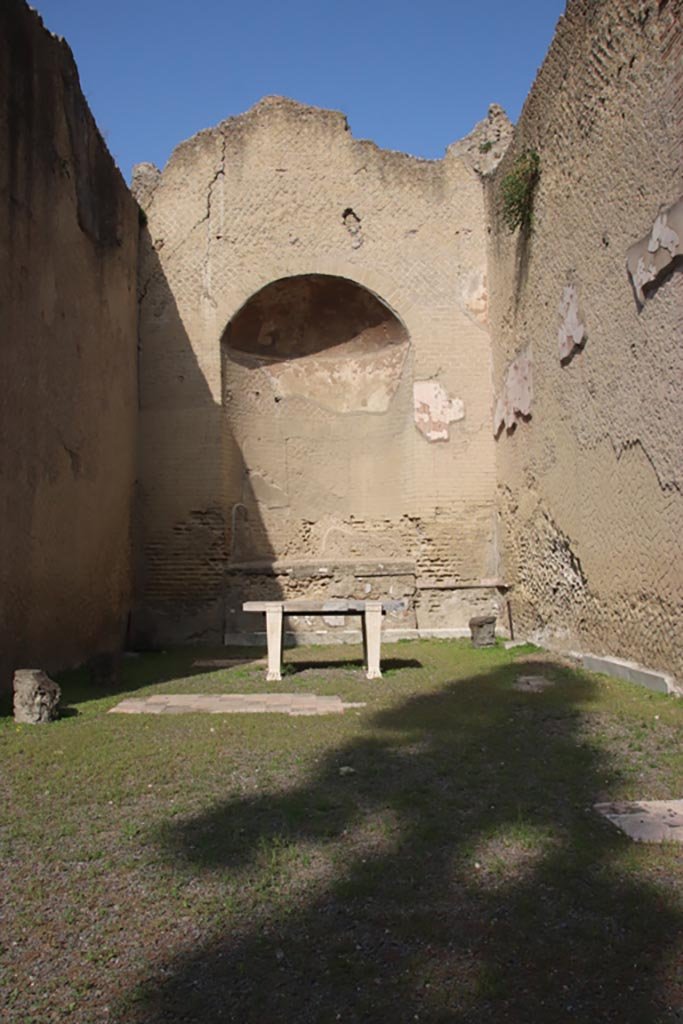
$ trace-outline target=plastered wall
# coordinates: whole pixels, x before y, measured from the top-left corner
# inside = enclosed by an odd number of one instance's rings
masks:
[[[489,251],[490,313],[495,345],[496,454],[505,574],[515,583],[513,607],[519,628],[551,645],[610,654],[664,669],[683,679],[683,495],[683,419],[680,396],[683,377],[683,236],[680,201],[683,194],[683,55],[680,1],[648,2],[643,0],[572,0],[516,126],[514,142],[487,186],[492,231]],[[506,232],[500,217],[501,182],[527,146],[539,152],[541,169],[531,237]]]
[[[140,270],[141,478],[141,594],[136,620],[140,642],[220,637],[263,626],[240,613],[243,599],[267,596],[395,597],[390,627],[465,628],[471,612],[498,601],[496,588],[472,589],[497,576],[494,443],[490,430],[491,357],[487,315],[485,216],[480,179],[467,155],[451,152],[443,161],[423,161],[354,139],[342,114],[310,108],[276,97],[179,145],[162,173],[148,164],[136,168],[133,188],[148,218]],[[493,111],[487,130],[500,135],[501,112]]]
[[[137,208],[105,147],[80,90],[77,71],[68,46],[44,30],[38,16],[18,0],[6,0],[0,7],[0,244],[0,437],[0,687],[9,687],[15,666],[63,667],[122,644],[132,590],[131,511],[134,476],[136,409],[136,294]]]

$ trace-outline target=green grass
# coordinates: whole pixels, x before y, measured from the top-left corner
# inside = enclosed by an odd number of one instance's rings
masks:
[[[275,715],[118,716],[105,714],[121,697],[180,692],[258,692],[273,688],[259,663],[213,671],[191,667],[200,652],[187,650],[127,659],[118,691],[95,691],[82,671],[60,677],[67,715],[48,727],[29,727],[0,718],[2,757],[2,1019],[10,1024],[115,1021],[124,1024],[231,1021],[638,1022],[657,1024],[683,1020],[683,847],[634,845],[602,822],[590,809],[597,800],[677,797],[683,793],[683,704],[621,682],[573,670],[548,656],[545,662],[522,664],[532,649],[473,649],[464,641],[387,645],[384,679],[368,683],[353,647],[301,649],[285,653],[291,669],[277,689],[331,694],[368,703],[341,716],[292,718]],[[541,694],[517,693],[511,685],[519,672],[544,674],[557,684]],[[226,657],[226,651],[201,652],[202,657]]]

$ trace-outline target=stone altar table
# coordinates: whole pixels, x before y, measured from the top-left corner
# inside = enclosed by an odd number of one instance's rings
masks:
[[[382,601],[339,600],[317,601],[293,600],[282,601],[248,601],[243,604],[243,611],[265,613],[266,619],[268,666],[267,673],[267,681],[280,681],[284,633],[283,628],[283,618],[287,615],[357,615],[361,616],[364,657],[367,679],[381,678],[380,660]]]

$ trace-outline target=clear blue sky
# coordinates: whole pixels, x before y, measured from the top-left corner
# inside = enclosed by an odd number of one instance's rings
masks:
[[[30,0],[50,30],[66,38],[75,54],[85,95],[114,156],[127,179],[134,163],[147,160],[163,167],[173,148],[189,135],[249,108],[264,95],[281,94],[309,104],[344,110],[355,138],[373,138],[380,146],[438,159],[448,144],[466,134],[485,114],[489,103],[498,101],[515,121],[565,7],[565,0],[257,0],[47,0]]]

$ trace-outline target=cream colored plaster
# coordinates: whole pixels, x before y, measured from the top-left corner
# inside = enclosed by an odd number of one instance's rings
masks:
[[[491,532],[479,526],[479,509],[487,507],[486,523],[492,522],[495,492],[494,449],[489,430],[491,355],[485,320],[486,243],[482,183],[466,159],[454,155],[430,163],[352,139],[343,115],[272,98],[179,146],[160,178],[147,166],[136,178],[148,219],[148,247],[141,272],[141,401],[144,419],[154,410],[154,434],[141,429],[144,586],[144,622],[171,621],[178,606],[203,604],[214,629],[224,600],[210,556],[200,559],[191,589],[183,575],[174,585],[172,566],[189,542],[185,524],[193,522],[191,550],[202,543],[193,514],[208,506],[219,511],[221,539],[202,534],[207,551],[223,546],[224,558],[270,564],[331,554],[343,560],[379,561],[390,553],[424,567],[439,564],[445,574],[479,575],[479,565],[491,563]],[[372,353],[333,348],[291,359],[239,356],[223,338],[227,327],[259,292],[277,280],[323,274],[356,283],[380,299],[406,329],[408,343]],[[413,382],[428,380],[467,405],[467,418],[426,458],[424,438],[414,427]],[[172,451],[189,415],[206,441],[192,440],[194,466],[183,469]],[[278,327],[272,316],[262,330],[274,337]],[[326,542],[314,540],[320,523],[326,523]],[[458,523],[436,539],[447,519]]]

